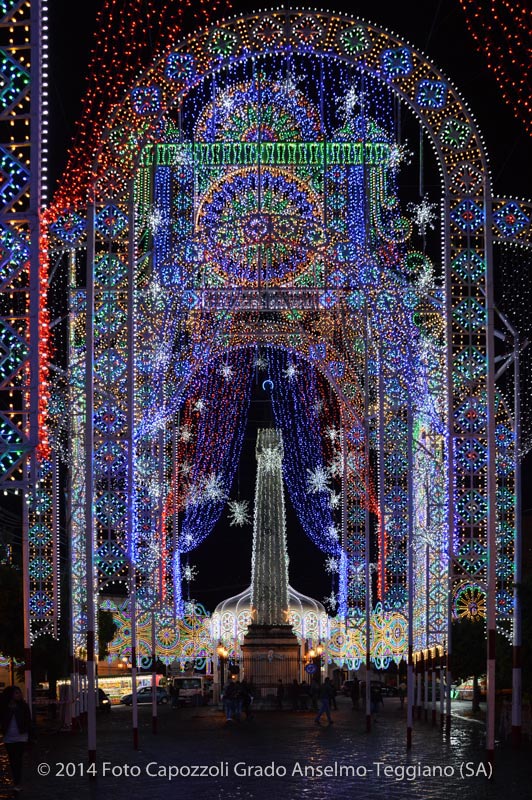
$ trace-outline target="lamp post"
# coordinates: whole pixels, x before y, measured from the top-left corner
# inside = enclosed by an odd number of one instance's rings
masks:
[[[221,692],[223,692],[224,685],[225,681],[225,674],[224,676],[225,668],[225,662],[228,656],[228,651],[222,643],[218,643],[217,652],[219,658],[220,672],[220,682]]]
[[[322,674],[321,676],[322,668],[322,655],[324,651],[324,647],[320,642],[316,648],[316,658],[319,678],[318,679],[321,684],[322,682]]]
[[[324,646],[320,642],[315,648],[311,648],[307,653],[307,662],[313,664],[314,670],[312,674],[316,676],[319,683],[323,682],[322,681],[321,676],[321,658],[324,651]]]

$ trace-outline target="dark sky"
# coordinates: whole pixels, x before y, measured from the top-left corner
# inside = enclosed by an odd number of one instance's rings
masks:
[[[529,150],[530,140],[521,123],[514,119],[511,109],[504,103],[494,77],[487,69],[484,55],[477,53],[458,0],[404,0],[400,3],[335,2],[331,0],[328,11],[345,11],[387,29],[425,53],[458,89],[473,113],[484,137],[491,164],[495,196],[531,197],[532,180]],[[102,3],[95,0],[76,3],[76,22],[72,16],[72,0],[50,0],[50,45],[51,163],[50,180],[52,189],[66,161],[66,151],[74,131],[74,123],[79,113],[96,13]],[[220,599],[236,593],[249,584],[251,528],[230,528],[223,524],[191,557],[191,563],[197,564],[199,576],[192,586],[192,595],[212,609]],[[320,599],[330,591],[330,578],[323,572],[323,558],[300,530],[294,515],[290,513],[288,528],[289,551],[291,562],[291,582],[297,589]],[[254,435],[251,431],[245,445],[249,451],[244,471],[251,494],[254,477]],[[230,15],[268,6],[262,3],[235,2]],[[259,418],[268,412],[258,401],[252,407],[254,416]],[[311,4],[285,3],[285,7],[304,7]],[[215,561],[214,556],[222,550],[225,558]]]

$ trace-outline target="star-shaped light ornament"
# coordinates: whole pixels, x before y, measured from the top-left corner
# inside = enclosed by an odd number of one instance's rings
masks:
[[[336,509],[340,507],[341,499],[341,494],[332,490],[330,491],[329,504],[332,510]]]
[[[219,374],[223,377],[225,381],[229,381],[233,378],[234,374],[233,367],[229,364],[223,363],[218,370]]]
[[[345,113],[346,117],[352,116],[359,107],[363,99],[363,95],[359,93],[356,86],[352,85],[347,91],[341,102]]]
[[[435,210],[438,208],[438,204],[429,202],[428,197],[425,195],[419,204],[408,203],[408,209],[412,215],[412,222],[418,229],[419,234],[424,237],[429,229],[433,231],[438,215]]]
[[[152,234],[156,235],[162,226],[166,224],[167,219],[163,211],[157,207],[153,207],[150,211],[148,215],[148,226]]]
[[[287,380],[291,381],[295,379],[299,373],[295,364],[291,362],[287,367],[287,368],[283,370],[283,374]]]
[[[183,579],[188,582],[191,582],[197,577],[198,573],[196,566],[187,564],[183,570]]]
[[[235,500],[228,503],[229,523],[231,526],[242,527],[250,523],[251,520],[248,508],[249,504],[247,500]]]
[[[337,428],[333,427],[335,426],[331,426],[326,428],[325,433],[326,435],[332,443],[334,443],[339,440],[340,432]]]
[[[262,355],[258,355],[255,359],[253,363],[254,367],[261,371],[265,370],[268,366],[268,362],[266,358]]]
[[[205,501],[219,502],[226,499],[226,496],[222,474],[211,473],[207,479],[204,489],[204,497]]]
[[[182,441],[186,443],[190,441],[192,438],[192,431],[189,426],[185,425],[183,426],[182,426],[179,432],[179,437],[180,441]]]
[[[409,148],[407,142],[401,144],[397,143],[393,143],[390,147],[388,165],[393,171],[397,171],[400,168],[401,164],[410,164],[413,154]]]
[[[338,559],[330,555],[325,562],[325,568],[326,572],[330,574],[334,574],[338,573],[339,569],[339,563]]]
[[[339,534],[336,526],[335,525],[331,525],[327,530],[327,535],[330,539],[334,541],[338,541],[339,539]]]
[[[330,612],[334,613],[336,609],[338,603],[336,595],[332,590],[331,594],[323,599],[323,602]]]
[[[322,465],[318,465],[314,470],[307,469],[308,478],[307,479],[308,492],[312,494],[315,493],[324,492],[329,490],[329,478],[328,471]]]
[[[266,472],[270,472],[276,469],[281,462],[282,458],[280,449],[275,446],[271,447],[264,447],[261,452],[261,465]]]

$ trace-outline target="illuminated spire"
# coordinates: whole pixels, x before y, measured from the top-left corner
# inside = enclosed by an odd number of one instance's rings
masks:
[[[254,519],[252,566],[252,585],[251,604],[254,611],[254,623],[261,625],[271,625],[286,624],[288,619],[288,557],[286,545],[286,530],[282,467],[283,451],[282,436],[279,430],[271,428],[258,430],[256,447],[257,467]]]

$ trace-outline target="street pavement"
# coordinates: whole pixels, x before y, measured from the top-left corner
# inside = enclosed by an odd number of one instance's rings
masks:
[[[158,733],[152,733],[151,707],[139,707],[139,749],[134,750],[131,726],[131,709],[117,706],[108,714],[98,715],[96,777],[87,777],[87,733],[60,731],[54,722],[40,721],[37,740],[27,756],[24,767],[22,800],[34,798],[41,800],[130,800],[134,795],[155,800],[188,796],[193,800],[300,800],[324,800],[329,798],[367,800],[381,793],[388,799],[445,800],[460,793],[469,800],[497,800],[504,795],[514,800],[530,799],[530,767],[532,744],[527,741],[518,752],[507,743],[498,742],[492,780],[486,777],[484,725],[477,719],[467,719],[471,703],[453,703],[453,718],[450,738],[429,719],[415,719],[411,751],[406,749],[406,718],[397,698],[388,698],[368,734],[363,711],[352,710],[350,698],[338,697],[338,709],[332,712],[334,724],[315,725],[313,711],[257,711],[252,719],[228,723],[220,709],[212,707],[175,709],[159,706]],[[0,775],[8,775],[3,745],[0,749]],[[12,797],[5,780],[0,799]]]

